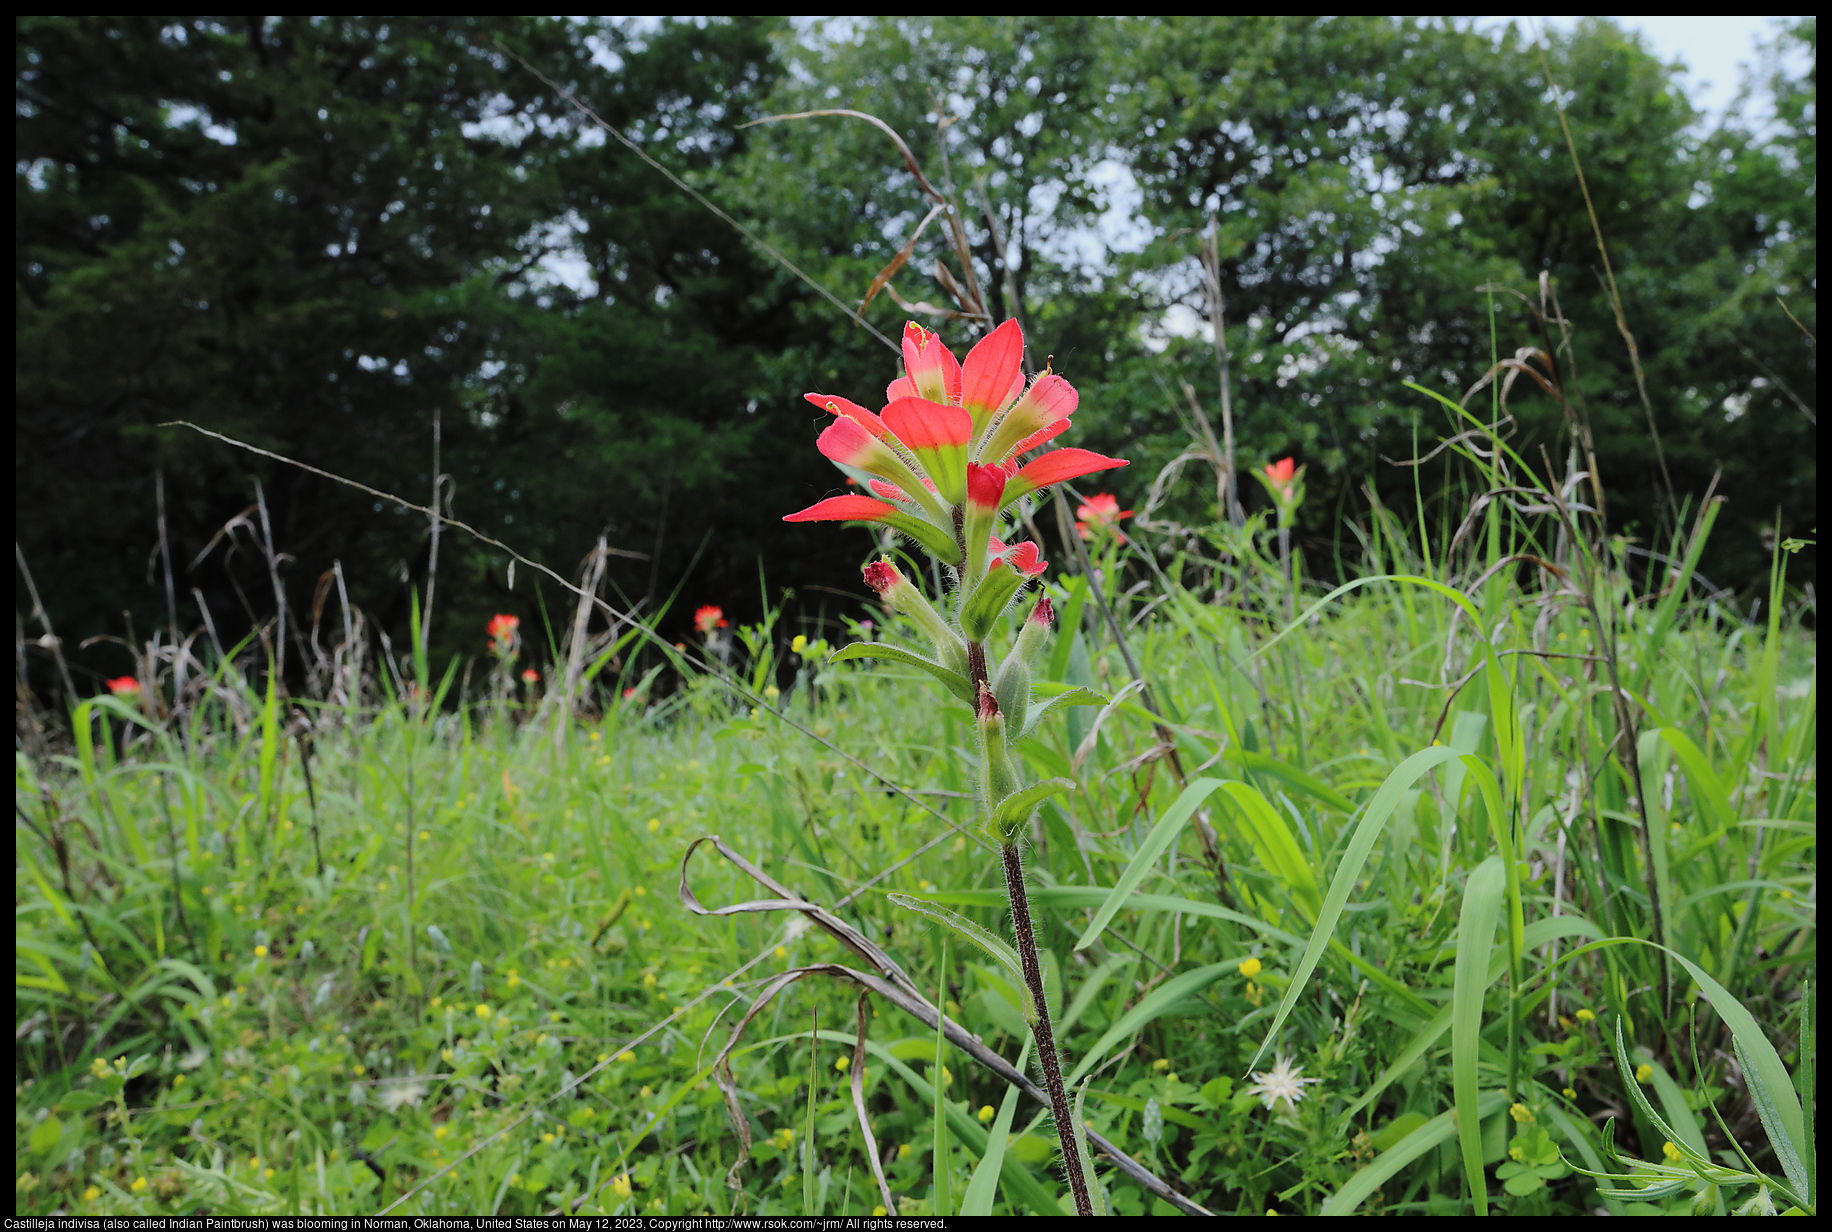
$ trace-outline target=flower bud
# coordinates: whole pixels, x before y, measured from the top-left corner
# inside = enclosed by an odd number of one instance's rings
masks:
[[[976,711],[981,745],[981,784],[985,819],[990,822],[996,805],[1018,789],[1018,780],[1010,760],[1006,722],[993,689],[982,681],[979,687]]]
[[[965,646],[961,639],[916,587],[888,560],[881,560],[866,565],[863,571],[865,583],[897,610],[912,619],[933,642],[939,659],[950,667],[965,666]]]

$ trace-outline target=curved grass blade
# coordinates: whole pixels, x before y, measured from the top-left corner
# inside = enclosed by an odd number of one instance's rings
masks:
[[[1382,783],[1356,827],[1318,915],[1317,922],[1264,1040],[1245,1068],[1250,1071],[1277,1036],[1329,942],[1348,897],[1382,829],[1412,785],[1428,771],[1462,755],[1457,750],[1436,745],[1409,756]]]
[[[1485,1175],[1482,1160],[1477,1066],[1486,968],[1507,885],[1501,857],[1491,856],[1478,865],[1468,878],[1459,923],[1452,1006],[1452,1043],[1453,1093],[1462,1157],[1476,1214],[1485,1217],[1488,1211]]]
[[[976,694],[964,675],[926,657],[902,648],[881,643],[855,642],[833,653],[828,660],[833,663],[862,658],[874,658],[917,667],[933,676],[958,698],[971,702]]]
[[[1127,899],[1149,873],[1158,859],[1173,845],[1196,810],[1207,797],[1224,785],[1223,780],[1205,777],[1191,781],[1154,826],[1120,876],[1075,946],[1077,952],[1084,950],[1093,944]]]
[[[1344,1115],[1351,1116],[1370,1104],[1393,1082],[1411,1068],[1452,1024],[1453,1004],[1444,1006],[1414,1037],[1366,1091],[1347,1107]],[[1560,916],[1536,921],[1525,928],[1526,947],[1530,949],[1567,937],[1580,936],[1595,940],[1600,934],[1592,923],[1580,916]],[[1486,985],[1492,987],[1506,968],[1506,955],[1491,953]]]
[[[1145,1024],[1160,1016],[1179,1002],[1200,992],[1238,966],[1239,958],[1231,961],[1206,966],[1180,975],[1153,990],[1109,1029],[1083,1057],[1065,1081],[1071,1085],[1080,1081],[1117,1042],[1126,1038]]]
[[[1009,834],[1014,826],[1023,825],[1044,801],[1057,794],[1073,791],[1077,785],[1072,779],[1059,777],[1045,780],[1018,791],[998,803],[993,810],[992,828],[995,834]]]
[[[893,902],[945,925],[979,947],[999,964],[1011,978],[1012,985],[1023,992],[1027,1019],[1035,1021],[1036,1008],[1030,995],[1019,957],[1014,948],[980,925],[935,903],[901,893],[891,893],[887,897]]]
[[[1226,785],[1226,795],[1236,805],[1247,824],[1251,842],[1270,871],[1276,872],[1299,909],[1314,921],[1321,910],[1321,900],[1310,864],[1282,816],[1261,793],[1247,784],[1229,781]]]
[[[1345,1216],[1351,1214],[1369,1197],[1404,1167],[1450,1139],[1457,1131],[1458,1114],[1453,1110],[1438,1115],[1417,1128],[1352,1177],[1334,1194],[1325,1201],[1318,1214],[1326,1216]],[[1480,1098],[1476,1110],[1477,1118],[1491,1116],[1506,1105],[1505,1093],[1494,1091]]]
[[[1008,1087],[988,1137],[986,1149],[971,1176],[962,1200],[959,1213],[968,1216],[989,1216],[997,1193],[997,1182],[1003,1163],[1020,1091],[1016,1086]],[[1016,1066],[1023,1071],[1028,1059],[1031,1042],[1027,1037]]]

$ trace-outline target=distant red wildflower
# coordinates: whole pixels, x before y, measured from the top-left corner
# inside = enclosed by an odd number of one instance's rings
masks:
[[[1123,543],[1126,537],[1117,530],[1117,522],[1133,515],[1133,510],[1119,510],[1117,498],[1107,493],[1098,493],[1089,497],[1077,508],[1076,531],[1083,541],[1094,539],[1101,531],[1110,531]]]
[[[729,627],[729,621],[724,618],[722,608],[714,605],[706,605],[698,608],[694,613],[693,620],[696,630],[703,635],[711,634],[715,629]]]
[[[1289,488],[1295,476],[1296,467],[1294,458],[1288,457],[1269,464],[1264,468],[1264,472],[1273,485],[1281,489]]]
[[[534,669],[530,668],[524,670],[521,674],[521,678],[524,683],[531,685],[538,682],[541,678],[540,673]]]
[[[117,677],[106,681],[106,686],[115,697],[130,697],[137,696],[142,690],[137,678],[130,676]]]

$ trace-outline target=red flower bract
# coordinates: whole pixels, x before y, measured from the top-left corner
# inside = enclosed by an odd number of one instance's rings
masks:
[[[131,676],[108,679],[105,684],[113,695],[119,697],[139,695],[140,685],[137,679]]]
[[[1291,457],[1287,457],[1278,461],[1268,464],[1263,471],[1273,484],[1281,488],[1290,486],[1295,474],[1295,460]]]
[[[696,609],[693,619],[696,630],[704,635],[712,633],[715,629],[729,627],[729,622],[723,616],[722,608],[714,605],[705,605]]]
[[[497,614],[486,624],[486,632],[493,641],[505,641],[514,636],[519,627],[519,618],[513,615]]]
[[[1024,337],[1016,321],[1007,321],[978,341],[962,365],[936,335],[914,322],[905,325],[901,348],[906,371],[886,388],[887,406],[878,414],[838,396],[809,393],[806,399],[837,417],[819,434],[818,449],[879,499],[862,495],[830,498],[784,518],[788,521],[859,520],[884,524],[915,540],[971,581],[987,563],[986,545],[1000,514],[1017,500],[1050,485],[1128,463],[1081,449],[1055,450],[1025,462],[1022,457],[1065,432],[1079,398],[1063,377],[1047,371],[1027,387],[1023,372]]]

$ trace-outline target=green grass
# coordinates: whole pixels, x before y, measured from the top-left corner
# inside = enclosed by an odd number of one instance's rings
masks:
[[[1240,554],[1193,590],[1110,553],[1104,589],[1185,772],[1180,783],[1140,693],[1059,721],[1024,751],[1033,778],[1070,775],[1080,788],[1041,809],[1028,858],[1065,1068],[1087,1075],[1086,1122],[1211,1211],[1559,1214],[1746,1201],[1756,1190],[1684,1175],[1650,1197],[1606,1198],[1565,1164],[1623,1174],[1605,1148],[1605,1121],[1645,1186],[1678,1154],[1787,1178],[1773,1142],[1810,1136],[1816,853],[1816,650],[1778,580],[1757,624],[1705,599],[1636,599],[1614,568],[1493,524],[1480,562],[1422,559],[1386,519],[1368,532],[1365,584],[1333,599],[1287,594],[1277,565]],[[392,702],[314,707],[310,788],[281,704],[227,663],[179,717],[152,721],[111,698],[78,715],[63,753],[16,760],[17,1211],[84,1213],[869,1213],[881,1203],[849,1092],[857,988],[818,973],[785,987],[748,1023],[731,1054],[731,1083],[753,1139],[744,1167],[714,1064],[760,988],[794,966],[862,962],[793,912],[694,915],[675,892],[687,846],[709,833],[883,947],[949,1013],[1014,1062],[1025,1044],[1019,996],[994,964],[885,896],[930,898],[1008,936],[996,846],[970,827],[975,759],[970,715],[923,674],[888,664],[800,660],[775,629],[741,631],[754,663],[764,645],[796,671],[775,712],[703,675],[654,705],[607,690],[601,717],[566,723],[494,703],[437,713]],[[862,1092],[899,1211],[1039,1212],[1064,1199],[1047,1120],[925,1025],[873,998]],[[1049,679],[1118,694],[1131,674],[1085,583],[1066,579]],[[694,895],[709,909],[772,895],[704,845],[687,866]],[[1268,1110],[1248,1088],[1283,1057],[1316,1081],[1292,1111]],[[1745,1070],[1805,1092],[1808,1109],[1767,1132]],[[1117,1213],[1173,1212],[1102,1162],[1099,1173]],[[1610,658],[1636,716],[1640,784],[1625,769]],[[1569,585],[1532,565],[1478,567],[1518,552],[1559,559]],[[1214,565],[1164,561],[1164,572],[1192,581]],[[1768,1066],[1747,1037],[1757,1024],[1779,1057]],[[1618,1023],[1637,1082],[1611,1057]],[[1210,829],[1225,876],[1203,854]]]

